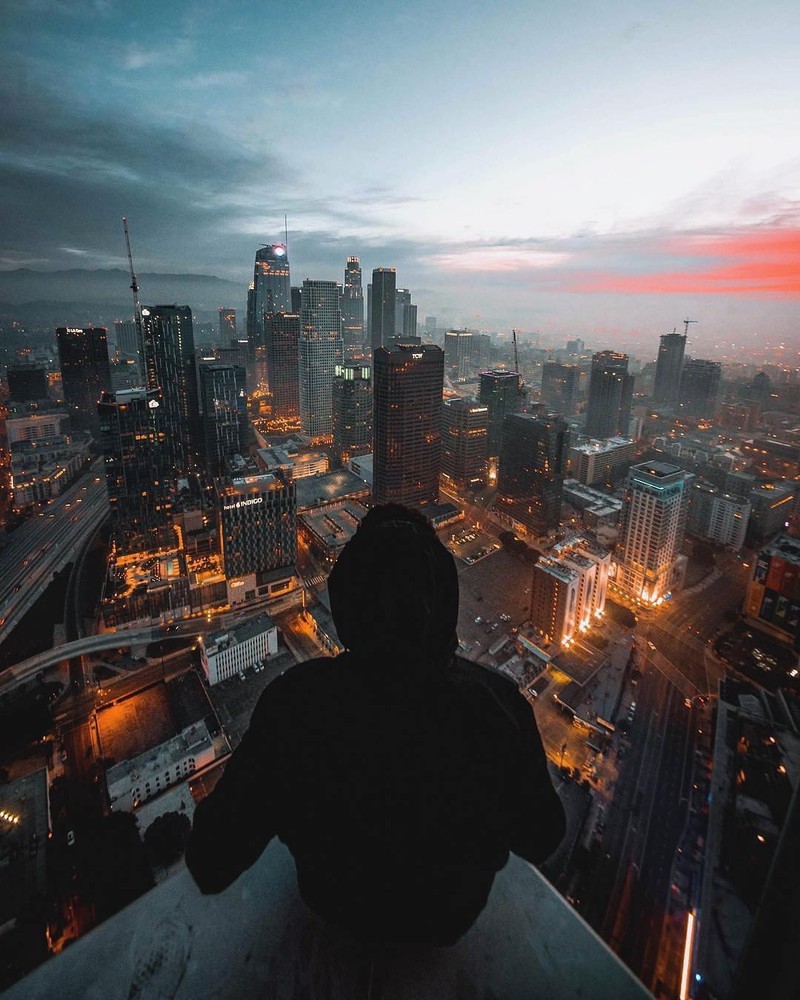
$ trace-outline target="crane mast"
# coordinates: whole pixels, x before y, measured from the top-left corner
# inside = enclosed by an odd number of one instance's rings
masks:
[[[688,318],[683,321],[685,329],[684,335],[688,338],[688,327],[690,323],[696,323],[699,321],[692,319],[688,319]]]
[[[143,387],[147,385],[145,365],[144,337],[141,306],[139,300],[139,288],[136,276],[134,271],[127,219],[126,217],[122,217],[131,281],[130,287],[133,295],[134,313],[134,321],[136,326],[140,373]]]

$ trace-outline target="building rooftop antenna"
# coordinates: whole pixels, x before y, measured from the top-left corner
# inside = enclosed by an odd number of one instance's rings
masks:
[[[134,311],[134,321],[136,325],[137,341],[139,356],[140,374],[143,386],[146,386],[144,338],[141,306],[139,299],[139,288],[133,265],[127,218],[122,217],[131,281],[130,287],[133,295]]]

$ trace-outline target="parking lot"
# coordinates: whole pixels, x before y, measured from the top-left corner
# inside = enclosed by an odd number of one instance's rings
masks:
[[[499,549],[500,545],[494,537],[483,532],[480,528],[473,524],[462,524],[456,531],[452,528],[440,536],[456,557],[467,565],[471,565],[486,557]]]

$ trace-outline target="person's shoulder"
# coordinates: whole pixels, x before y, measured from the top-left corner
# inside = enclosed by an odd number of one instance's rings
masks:
[[[297,663],[289,667],[267,685],[257,703],[256,712],[264,712],[277,705],[287,706],[297,699],[302,702],[307,699],[308,693],[334,681],[334,677],[338,672],[338,661],[341,657],[320,657]]]
[[[459,656],[455,656],[453,664],[453,676],[462,682],[469,685],[482,687],[498,696],[507,698],[519,694],[518,688],[514,681],[494,668],[476,663]]]

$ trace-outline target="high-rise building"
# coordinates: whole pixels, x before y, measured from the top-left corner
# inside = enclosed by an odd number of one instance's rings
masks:
[[[500,451],[503,423],[506,416],[519,410],[520,406],[520,378],[518,372],[503,370],[489,370],[480,372],[479,402],[488,407],[487,455],[496,457]]]
[[[612,485],[623,478],[635,456],[636,446],[631,439],[613,437],[603,441],[593,441],[571,447],[569,451],[569,458],[572,476],[580,482],[587,485],[604,484]]]
[[[582,339],[578,338],[574,340],[567,341],[566,345],[566,349],[569,354],[581,355],[585,349],[585,343]]]
[[[744,545],[751,508],[750,502],[746,498],[725,493],[719,486],[700,480],[693,483],[690,487],[687,520],[687,530],[693,534],[719,545],[738,551]]]
[[[267,383],[266,361],[267,347],[265,340],[265,316],[274,313],[292,311],[292,303],[289,262],[287,248],[283,243],[273,245],[262,245],[256,252],[255,258],[251,322],[248,331],[255,383]]]
[[[577,631],[587,631],[594,619],[602,616],[605,606],[610,558],[609,553],[580,538],[570,540],[554,548],[550,556],[539,560],[534,568],[531,592],[531,622],[549,641],[562,642],[570,640]]]
[[[374,467],[373,496],[377,503],[395,502],[415,506],[438,501],[441,457],[441,417],[444,365],[444,355],[441,348],[431,345],[397,345],[391,348],[376,348],[374,355]]]
[[[415,337],[417,333],[417,306],[412,304],[410,289],[396,289],[395,319],[395,337]]]
[[[688,359],[683,367],[680,384],[680,400],[685,411],[690,414],[700,417],[714,417],[720,387],[722,367],[720,362],[701,359]]]
[[[581,371],[580,366],[571,364],[564,364],[552,361],[543,363],[542,376],[541,400],[547,408],[566,417],[575,414]]]
[[[220,541],[225,573],[228,578],[242,580],[244,587],[252,590],[254,597],[258,588],[264,585],[272,571],[295,565],[297,551],[296,496],[295,486],[291,476],[277,470],[269,473],[217,481],[219,511]]]
[[[113,320],[114,332],[117,351],[129,357],[138,357],[141,352],[141,344],[136,322],[132,320],[123,321],[119,320]]]
[[[786,527],[790,518],[794,502],[794,490],[791,484],[780,482],[762,482],[752,487],[748,496],[751,506],[751,513],[748,527],[747,544],[754,547],[765,543]]]
[[[676,466],[657,461],[635,464],[629,471],[621,520],[616,585],[629,599],[649,605],[660,603],[672,587],[675,568],[684,536],[688,506],[689,485],[694,477]]]
[[[111,390],[111,381],[106,328],[84,328],[58,327],[56,333],[64,398],[75,429],[90,430],[97,436],[99,428],[97,405],[102,392]]]
[[[443,476],[453,485],[462,489],[470,489],[485,484],[487,472],[487,459],[488,406],[471,399],[453,398],[444,401],[442,409],[442,449],[441,468]]]
[[[537,416],[530,414],[511,414],[504,418],[498,477],[498,497],[497,508],[534,534],[541,535],[559,526],[560,520],[564,476],[569,433],[565,421],[556,414]]]
[[[796,649],[800,649],[800,540],[783,534],[759,552],[757,556],[752,579],[749,585],[744,606],[744,613],[760,627],[782,640],[792,643]]]
[[[148,389],[161,389],[163,396],[161,404],[162,420],[173,456],[174,475],[179,475],[194,465],[202,447],[198,417],[197,392],[197,379],[192,314],[189,306],[161,305],[142,309],[144,332],[145,369]]]
[[[301,324],[300,315],[293,313],[276,313],[266,318],[267,367],[272,399],[272,421],[288,430],[299,427],[300,417],[299,354],[299,344],[301,333]]]
[[[473,369],[478,371],[488,369],[492,358],[492,342],[490,334],[474,334],[472,342],[471,363]]]
[[[339,290],[336,282],[305,279],[302,288],[301,330],[299,342],[299,379],[301,428],[313,441],[323,442],[332,440],[332,386],[336,365],[343,361],[343,352]]]
[[[342,466],[347,466],[351,458],[371,452],[373,429],[373,393],[370,364],[353,361],[346,361],[336,367],[332,387],[332,418],[333,452]]]
[[[360,259],[356,256],[349,256],[346,262],[341,305],[344,358],[361,358],[365,352],[364,305]]]
[[[395,318],[396,298],[396,272],[394,268],[375,268],[372,273],[372,279],[370,295],[370,331],[372,350],[384,346],[396,336]]]
[[[633,389],[633,377],[628,374],[628,355],[611,351],[603,351],[593,355],[590,378],[585,430],[587,436],[596,439],[601,439],[617,436],[628,437]]]
[[[656,368],[653,395],[653,401],[660,403],[672,403],[678,401],[686,341],[686,336],[674,332],[661,336]]]
[[[446,373],[451,380],[464,380],[472,373],[473,340],[473,334],[469,331],[450,330],[445,333],[444,344]]]
[[[43,366],[30,363],[17,364],[7,368],[7,376],[9,391],[9,401],[14,402],[30,402],[48,399],[48,379],[47,372]]]
[[[204,361],[199,364],[199,403],[206,472],[215,477],[224,474],[227,461],[233,454],[242,454],[247,440],[247,401],[245,385],[245,369],[237,365]]]
[[[103,450],[113,533],[118,544],[124,551],[136,551],[140,548],[156,547],[170,521],[175,482],[172,453],[168,436],[168,423],[162,419],[165,411],[163,394],[160,389],[136,388],[124,391],[102,393],[98,407],[101,446]]]
[[[222,307],[218,309],[219,333],[219,337],[220,343],[226,343],[233,339],[235,340],[237,336],[236,311],[234,308],[224,308]]]

